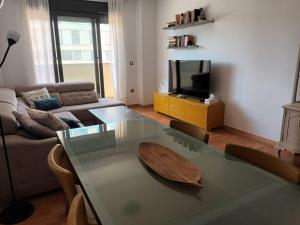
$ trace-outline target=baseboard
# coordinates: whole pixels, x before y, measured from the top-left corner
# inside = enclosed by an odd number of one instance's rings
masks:
[[[224,126],[224,129],[240,135],[245,137],[253,139],[253,140],[269,144],[274,146],[277,145],[277,142],[274,141],[257,135],[253,134],[243,131],[227,126]]]

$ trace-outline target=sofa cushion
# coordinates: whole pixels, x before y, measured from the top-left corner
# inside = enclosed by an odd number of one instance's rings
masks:
[[[13,112],[13,113],[17,120],[26,131],[36,137],[41,138],[49,138],[56,137],[56,132],[47,127],[44,126],[38,123],[29,117],[23,114],[17,112]]]
[[[32,91],[24,92],[21,93],[24,100],[28,103],[31,108],[36,108],[34,102],[32,101],[37,100],[47,99],[50,98],[50,95],[47,89],[47,88],[43,87],[45,88],[33,90]]]
[[[76,105],[93,103],[97,103],[98,101],[97,93],[94,91],[82,91],[78,92],[73,92],[61,93],[61,97],[63,105],[66,106]]]
[[[74,116],[71,112],[65,111],[67,112],[61,112],[55,113],[56,116],[60,118],[66,118],[71,119],[77,122],[78,123],[80,123],[80,120]]]
[[[57,83],[56,86],[58,92],[61,93],[74,92],[87,91],[91,91],[95,90],[95,86],[93,82],[85,81],[81,81],[79,82],[69,82]]]
[[[51,97],[55,97],[60,105],[62,105],[62,101],[59,93],[55,92],[56,93],[49,93]]]
[[[84,127],[84,126],[78,118],[74,116],[71,112],[61,112],[59,113],[55,113],[55,115],[61,119],[69,125],[71,129],[72,128],[76,128],[74,127],[72,127],[69,123],[71,123],[73,123],[70,121],[74,121],[79,127]],[[66,120],[69,120],[69,122],[68,124],[66,121]]]
[[[17,107],[8,103],[6,103],[0,102],[0,114],[3,126],[4,133],[5,135],[12,134],[16,133],[17,129],[17,122],[15,117],[12,113],[12,112],[17,110]]]
[[[57,93],[56,85],[54,84],[38,84],[40,85],[26,86],[16,86],[15,89],[17,98],[18,97],[22,97],[22,92],[26,92],[38,89],[47,88],[48,92],[51,93]]]
[[[88,111],[90,109],[102,108],[107,107],[120,106],[124,105],[123,103],[106,98],[101,98],[103,99],[98,99],[98,101],[96,103],[84,104],[68,106],[63,106],[62,108],[49,111],[55,113],[64,112],[68,111],[73,113],[74,115],[74,112],[84,111]]]
[[[61,106],[57,100],[56,97],[52,97],[50,98],[39,100],[33,100],[33,101],[35,105],[36,109],[40,110],[47,111],[59,108],[61,108]]]
[[[14,90],[6,88],[0,88],[0,102],[5,103],[12,104],[10,105],[16,106],[17,104],[16,94]]]
[[[28,112],[27,112],[26,108],[30,107],[29,106],[22,97],[17,97],[17,112],[21,113],[25,115],[29,116]]]
[[[27,108],[27,111],[31,118],[44,126],[48,127],[53,130],[56,131],[64,130],[69,129],[69,126],[67,124],[52,113],[48,112],[41,111]]]

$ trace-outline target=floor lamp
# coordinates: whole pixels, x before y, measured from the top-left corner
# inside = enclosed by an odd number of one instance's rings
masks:
[[[10,205],[2,210],[0,214],[0,223],[5,224],[16,224],[23,221],[32,215],[34,211],[34,208],[32,204],[28,202],[24,201],[18,201],[16,198],[15,191],[13,183],[8,155],[7,148],[5,140],[3,123],[1,114],[0,117],[0,126],[1,136],[6,164],[8,172],[10,188],[12,193],[13,201]],[[7,33],[6,37],[8,42],[8,46],[5,53],[3,58],[0,64],[0,68],[2,67],[4,63],[9,51],[11,47],[12,46],[18,42],[20,38],[20,36],[17,32],[11,31]]]

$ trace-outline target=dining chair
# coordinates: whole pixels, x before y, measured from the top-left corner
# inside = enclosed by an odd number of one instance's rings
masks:
[[[68,215],[67,222],[68,225],[88,225],[87,215],[85,207],[84,198],[82,194],[77,194],[71,203]]]
[[[81,186],[77,184],[80,182],[76,179],[75,172],[66,154],[62,145],[58,144],[49,152],[48,157],[48,164],[50,169],[54,174],[57,178],[63,189],[64,193],[66,197],[66,209],[68,213],[68,211],[71,203],[77,194],[78,193],[83,193],[80,187]],[[88,203],[86,201],[84,197],[83,196],[84,199],[87,217],[89,224],[97,224],[97,222]]]
[[[243,146],[232,144],[227,144],[225,149],[225,153],[228,154],[233,155],[250,163],[265,170],[277,175],[294,183],[299,184],[300,184],[300,168],[297,167],[291,164],[281,160],[274,156],[266,153],[259,150]]]
[[[74,177],[74,171],[62,146],[62,145],[58,144],[49,152],[48,157],[48,164],[50,169],[54,174],[57,178],[63,189],[66,199],[66,206],[68,212],[68,210],[70,205],[77,193],[75,180]]]
[[[189,135],[197,139],[206,143],[208,143],[209,139],[209,135],[205,130],[201,128],[183,121],[175,120],[171,120],[170,123],[170,127],[180,131]]]

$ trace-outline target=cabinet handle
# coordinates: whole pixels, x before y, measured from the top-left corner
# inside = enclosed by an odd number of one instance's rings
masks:
[[[299,120],[298,125],[300,128],[300,122]]]

